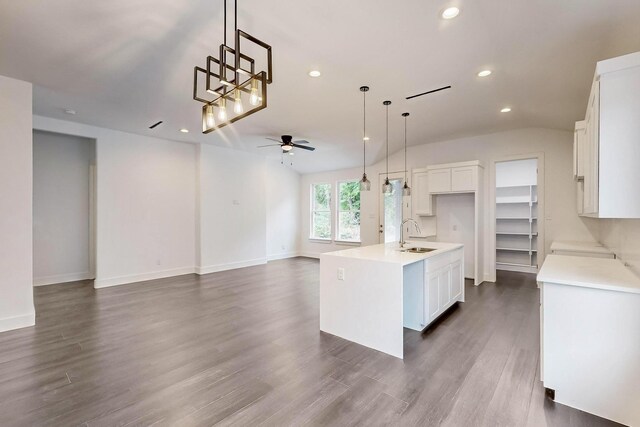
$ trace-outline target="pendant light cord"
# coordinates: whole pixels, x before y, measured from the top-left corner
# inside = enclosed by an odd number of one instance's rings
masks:
[[[223,0],[224,2],[224,8],[223,6],[224,14],[224,22],[223,29],[224,33],[223,38],[223,42],[226,47],[227,43],[227,0]]]
[[[363,174],[366,174],[366,139],[365,141],[366,133],[366,91],[363,91]]]
[[[389,153],[389,136],[388,115],[388,103],[386,106],[386,178],[388,182],[389,169],[388,167]]]
[[[404,117],[405,121],[404,126],[405,124],[404,135],[404,147],[405,151],[404,156],[404,167],[405,185],[407,181],[407,116]]]

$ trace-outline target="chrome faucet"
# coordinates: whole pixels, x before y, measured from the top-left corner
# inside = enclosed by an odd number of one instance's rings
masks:
[[[400,248],[403,248],[405,243],[404,236],[404,226],[407,222],[411,222],[415,225],[416,229],[418,232],[418,234],[422,234],[420,227],[417,221],[411,218],[408,218],[403,220],[401,224],[400,235],[400,240],[399,245],[400,243]]]

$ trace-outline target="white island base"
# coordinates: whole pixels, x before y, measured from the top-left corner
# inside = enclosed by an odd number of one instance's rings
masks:
[[[398,243],[374,245],[322,254],[320,258],[320,330],[403,359],[403,327],[421,331],[457,301],[464,301],[464,277],[463,273],[464,259],[463,245],[438,242],[410,243],[407,247],[427,247],[435,250],[424,253],[401,252]]]

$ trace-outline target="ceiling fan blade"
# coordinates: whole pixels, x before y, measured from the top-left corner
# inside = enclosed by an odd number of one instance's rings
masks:
[[[262,148],[275,146],[279,146],[282,144],[270,144],[266,145],[259,146],[256,148]]]
[[[311,142],[304,140],[296,140],[298,141],[293,141],[293,143],[302,144],[308,144]]]
[[[295,143],[292,143],[291,145],[298,148],[310,151],[314,151],[316,149],[313,147],[306,146],[302,145],[299,145]]]
[[[281,140],[268,137],[266,137],[266,139],[277,142],[281,144],[282,142]]]
[[[406,98],[407,100],[421,96],[433,93],[451,88],[453,86],[448,85],[448,86],[443,87],[418,94],[407,97]]]

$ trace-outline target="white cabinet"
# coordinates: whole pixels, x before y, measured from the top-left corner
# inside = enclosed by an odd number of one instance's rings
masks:
[[[541,289],[541,359],[541,378],[545,387],[555,391],[555,401],[626,425],[640,426],[640,363],[640,343],[640,279],[619,260],[611,259],[550,255],[546,259],[538,277]]]
[[[458,300],[462,294],[464,281],[462,269],[462,261],[455,261],[451,266],[451,300]]]
[[[411,193],[412,201],[412,217],[421,216],[429,216],[433,215],[432,206],[432,197],[429,191],[429,184],[428,173],[425,168],[420,170],[414,170],[412,174],[412,195]]]
[[[463,259],[463,250],[460,249],[425,261],[424,302],[425,323],[423,326],[425,327],[443,313],[457,301],[464,301],[464,278],[462,273]]]
[[[443,193],[451,191],[451,168],[447,168],[443,169],[428,170],[429,193]]]
[[[434,194],[441,194],[467,192],[474,192],[478,190],[478,176],[481,172],[482,167],[479,161],[471,161],[449,164],[431,165],[426,167],[429,193]]]
[[[477,186],[476,182],[477,170],[477,166],[467,166],[463,167],[456,167],[451,169],[451,192],[467,192],[475,190]]]
[[[584,157],[585,153],[586,137],[586,125],[585,121],[579,121],[575,123],[574,136],[574,160],[573,169],[574,179],[581,182],[584,178],[584,169],[586,161]]]
[[[576,123],[574,155],[574,174],[578,180],[577,191],[578,214],[600,218],[640,218],[640,188],[637,184],[640,180],[640,150],[637,145],[640,140],[640,97],[636,94],[640,93],[640,52],[602,61],[597,63],[595,76],[592,86],[584,121]]]

